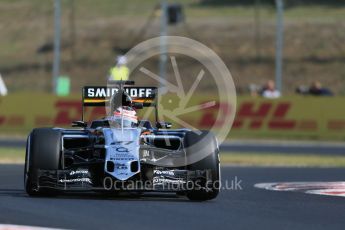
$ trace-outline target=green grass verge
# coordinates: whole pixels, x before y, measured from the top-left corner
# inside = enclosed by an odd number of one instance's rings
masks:
[[[297,155],[284,154],[266,153],[232,153],[230,152],[226,153],[222,152],[221,155],[221,163],[224,164],[239,165],[262,166],[288,166],[311,167],[345,167],[345,156],[334,156],[312,155],[305,154]]]
[[[88,0],[74,0],[78,19],[81,17],[104,16],[121,16],[128,15],[138,17],[148,15],[159,2],[158,0],[115,0],[104,0],[100,1]],[[187,11],[188,16],[202,17],[207,16],[233,16],[246,17],[254,15],[254,4],[247,5],[245,4],[236,6],[224,4],[218,5],[206,5],[198,4],[198,1],[194,0],[175,0],[169,2],[181,3]],[[324,6],[317,4],[310,4],[308,5],[285,8],[286,17],[298,18],[302,17],[304,18],[313,17],[317,18],[330,16],[333,17],[345,17],[342,13],[345,7],[338,7]],[[35,10],[39,13],[52,7],[52,1],[33,0],[29,1],[25,0],[2,0],[1,5],[8,8],[13,7],[25,12],[30,9]],[[264,4],[261,6],[262,16],[274,17],[275,9],[274,5],[266,6]],[[62,1],[63,12],[68,12],[70,5],[70,1]],[[13,17],[12,12],[3,12]]]
[[[234,165],[257,166],[288,166],[311,167],[345,167],[345,156],[333,156],[311,155],[292,155],[286,154],[264,153],[244,153],[222,152],[221,155],[221,163],[225,165],[229,164]],[[25,149],[17,148],[0,148],[0,164],[20,163],[24,163]]]
[[[4,164],[9,163],[24,163],[25,153],[25,149],[19,148],[0,148],[0,163]]]

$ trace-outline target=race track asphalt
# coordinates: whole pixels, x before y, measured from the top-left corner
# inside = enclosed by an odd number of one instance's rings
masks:
[[[104,197],[99,195],[67,195],[54,198],[32,198],[27,196],[23,190],[23,165],[0,165],[0,224],[14,224],[75,229],[180,229],[292,229],[344,229],[345,223],[345,198],[315,195],[293,192],[282,192],[270,191],[254,188],[254,184],[266,182],[301,181],[344,181],[345,169],[335,168],[267,168],[245,167],[222,167],[222,181],[225,186],[225,180],[231,181],[237,176],[237,181],[241,180],[240,185],[243,189],[233,190],[222,190],[217,199],[206,202],[191,202],[186,199],[173,196],[147,196],[140,198],[119,197],[121,198]]]

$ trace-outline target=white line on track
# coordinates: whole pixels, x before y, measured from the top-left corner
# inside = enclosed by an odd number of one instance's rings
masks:
[[[325,195],[332,196],[338,196],[345,197],[345,182],[343,181],[340,181],[336,182],[285,182],[263,183],[259,183],[254,185],[254,187],[262,189],[270,190],[275,191],[290,191],[301,192],[309,194]]]
[[[30,226],[18,225],[2,224],[0,224],[0,230],[60,230],[55,228],[39,227]]]

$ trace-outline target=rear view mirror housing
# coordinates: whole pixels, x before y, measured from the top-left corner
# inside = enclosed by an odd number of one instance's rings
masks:
[[[80,121],[73,121],[72,123],[72,127],[79,127],[86,128],[88,124],[86,123],[88,122]]]
[[[163,122],[165,121],[161,122],[157,122],[156,125],[156,126],[159,130],[160,128],[169,129],[172,127],[172,123],[168,122]]]

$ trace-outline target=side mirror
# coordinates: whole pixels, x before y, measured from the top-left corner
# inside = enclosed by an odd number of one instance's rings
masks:
[[[84,128],[87,127],[87,122],[81,121],[73,121],[72,123],[72,127],[80,127]]]
[[[158,122],[157,121],[156,126],[159,130],[161,128],[170,129],[172,127],[172,123],[168,122]]]
[[[136,102],[132,104],[132,107],[136,109],[143,109],[143,103],[137,102]]]

